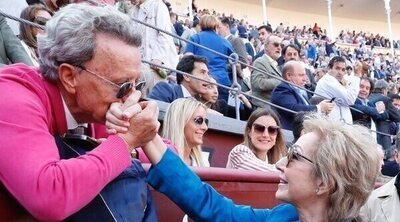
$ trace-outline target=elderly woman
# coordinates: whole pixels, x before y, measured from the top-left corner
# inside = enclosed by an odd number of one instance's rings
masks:
[[[281,205],[272,209],[254,209],[248,206],[242,206],[236,205],[230,200],[217,193],[211,186],[202,182],[185,164],[163,145],[162,140],[157,136],[143,148],[154,165],[148,173],[148,182],[157,190],[165,194],[172,200],[195,221],[298,221],[350,221],[357,218],[361,207],[366,201],[369,194],[373,189],[379,166],[379,160],[376,143],[367,129],[361,126],[349,125],[319,117],[305,119],[303,134],[289,151],[287,157],[280,160],[276,165],[280,172],[280,181],[276,195],[278,199],[292,204]]]
[[[227,168],[266,171],[277,171],[274,164],[286,154],[286,150],[284,138],[282,133],[280,130],[280,123],[277,115],[272,109],[258,109],[252,113],[246,125],[244,135],[244,142],[234,147],[230,153],[228,159]]]
[[[164,138],[171,140],[177,149],[179,155],[186,164],[190,166],[210,166],[206,156],[203,157],[201,146],[203,143],[203,136],[208,128],[207,110],[206,106],[194,99],[188,98],[180,98],[171,103],[165,115],[162,134]]]
[[[42,30],[23,23],[21,22],[19,27],[20,31],[19,37],[23,46],[30,58],[34,66],[39,66],[39,59],[37,48],[37,41],[36,37],[38,33],[43,33],[44,31]],[[52,17],[53,13],[48,9],[44,6],[40,4],[36,4],[29,6],[22,11],[20,17],[23,19],[36,23],[40,25],[46,25],[46,22]]]

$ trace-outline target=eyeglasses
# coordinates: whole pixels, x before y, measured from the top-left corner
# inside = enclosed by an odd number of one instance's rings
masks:
[[[123,98],[125,96],[130,92],[134,85],[134,83],[130,81],[125,82],[121,84],[118,84],[111,81],[106,78],[99,75],[94,72],[89,70],[82,66],[75,66],[95,76],[113,86],[119,88],[119,89],[116,96],[119,99]],[[135,84],[135,90],[137,90],[139,91],[143,89],[146,83],[145,81],[139,81],[139,82]]]
[[[34,22],[40,25],[45,26],[47,22],[49,19],[43,17],[37,16],[39,17],[35,17]]]
[[[307,161],[312,164],[314,164],[314,162],[308,158],[301,154],[297,151],[296,146],[290,146],[287,155],[287,164],[286,166],[290,165],[288,164],[293,160],[291,159],[299,160],[301,158]]]
[[[280,43],[276,42],[272,42],[274,43],[270,43],[275,47],[280,47]]]
[[[269,126],[267,127],[263,125],[255,123],[252,124],[254,125],[252,125],[255,132],[260,133],[264,133],[267,128],[267,130],[269,135],[277,135],[279,131],[280,127],[276,126]]]
[[[194,122],[198,125],[202,125],[203,123],[203,121],[206,125],[207,126],[208,126],[209,120],[206,118],[199,116],[194,118]]]

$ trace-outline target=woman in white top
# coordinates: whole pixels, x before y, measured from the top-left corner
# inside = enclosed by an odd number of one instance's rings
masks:
[[[234,147],[228,156],[227,168],[251,170],[268,171],[277,171],[274,164],[286,154],[286,149],[283,135],[280,129],[280,124],[278,116],[273,110],[267,109],[258,109],[252,113],[246,125],[244,135],[244,142]]]
[[[23,46],[30,58],[34,66],[39,66],[39,60],[37,50],[37,43],[36,34],[44,32],[44,30],[37,28],[31,26],[20,22],[20,32],[19,37]],[[49,19],[51,18],[53,13],[43,5],[39,4],[35,4],[30,6],[29,6],[22,11],[20,16],[21,18],[44,26]]]
[[[203,143],[203,135],[208,130],[207,107],[200,102],[192,98],[180,98],[171,103],[164,117],[163,130],[162,134],[164,138],[171,140],[177,149],[179,155],[188,166],[210,166],[208,160],[202,152],[201,146]]]

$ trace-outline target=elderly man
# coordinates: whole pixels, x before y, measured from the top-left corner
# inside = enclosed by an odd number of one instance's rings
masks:
[[[335,101],[336,105],[332,111],[329,115],[330,118],[336,120],[345,122],[351,124],[353,123],[351,112],[349,107],[354,104],[359,92],[360,80],[360,76],[355,75],[350,77],[348,83],[344,78],[346,65],[344,57],[336,56],[329,61],[328,68],[328,74],[325,75],[318,81],[315,92],[319,96],[323,96],[321,97],[332,99]]]
[[[139,102],[140,92],[131,93],[139,74],[141,62],[139,49],[142,40],[134,29],[134,25],[130,18],[110,7],[104,8],[89,6],[85,4],[70,4],[59,11],[46,25],[46,34],[38,35],[38,50],[41,57],[40,71],[22,64],[10,65],[0,70],[0,94],[4,95],[0,101],[0,141],[2,153],[0,160],[0,181],[9,193],[35,218],[42,221],[60,221],[67,218],[76,221],[98,221],[113,220],[139,221],[143,220],[154,221],[156,217],[145,179],[145,173],[138,160],[132,160],[131,152],[134,147],[144,146],[153,139],[159,129],[157,105],[152,102]],[[122,102],[131,109],[124,109],[124,115],[135,115],[129,121],[128,132],[111,135],[95,148],[87,150],[77,149],[68,142],[68,130],[88,125],[95,137],[91,123],[104,123],[110,104],[116,102]],[[115,184],[124,185],[116,188]],[[120,175],[119,180],[113,180]]]
[[[251,74],[251,82],[252,94],[257,97],[261,99],[269,101],[271,97],[272,91],[281,81],[271,76],[282,78],[282,75],[277,65],[276,61],[281,55],[281,46],[280,44],[281,40],[278,36],[272,35],[267,38],[265,42],[265,54],[254,62],[254,68]],[[267,105],[265,103],[258,100],[253,100],[253,104],[259,107],[264,107]]]
[[[282,107],[298,112],[301,111],[316,111],[324,113],[329,113],[333,108],[335,105],[328,100],[323,100],[317,105],[311,105],[308,99],[301,92],[299,87],[304,87],[307,80],[307,77],[305,71],[304,64],[300,62],[296,61],[290,61],[286,62],[282,70],[284,79],[290,81],[293,85],[283,82],[276,87],[272,93],[271,102]],[[283,128],[289,130],[293,130],[293,123],[295,114],[282,110],[277,109],[280,114],[280,118]]]

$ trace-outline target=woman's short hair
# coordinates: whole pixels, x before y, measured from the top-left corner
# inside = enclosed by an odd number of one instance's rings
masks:
[[[244,140],[243,144],[250,148],[254,153],[254,149],[255,150],[254,146],[251,141],[249,136],[249,132],[250,132],[253,124],[259,117],[266,116],[270,116],[276,121],[277,125],[277,126],[281,126],[278,115],[277,116],[276,112],[271,109],[264,109],[260,108],[256,110],[250,115],[250,116],[247,122],[244,133]],[[279,128],[278,132],[275,145],[269,151],[267,155],[268,159],[268,163],[274,164],[286,154],[286,150],[285,141],[283,134]]]
[[[200,20],[200,24],[202,31],[216,31],[217,28],[219,24],[219,22],[216,17],[215,17],[211,15],[203,15]]]
[[[191,119],[197,109],[200,107],[207,109],[205,105],[198,101],[192,98],[181,98],[172,102],[168,108],[164,117],[163,125],[163,129],[162,136],[172,141],[178,151],[178,153],[181,158],[183,157],[184,149],[187,145],[186,139],[184,133],[184,129]],[[197,164],[197,166],[205,166],[201,153],[202,150],[200,145],[192,149],[190,156]]]
[[[315,114],[304,119],[304,133],[314,132],[318,134],[319,138],[317,148],[311,157],[314,161],[314,167],[316,176],[322,179],[323,183],[330,187],[330,193],[328,205],[328,221],[342,221],[346,219],[355,218],[359,215],[359,210],[365,203],[370,193],[374,188],[376,178],[378,174],[380,162],[376,142],[367,128],[357,125],[350,125],[342,123],[338,121],[332,121]]]
[[[37,19],[36,15],[38,11],[46,11],[51,15],[53,15],[53,12],[51,11],[43,5],[41,4],[34,4],[27,7],[21,12],[20,17],[21,18],[29,21],[32,22],[38,23],[36,19]],[[32,30],[33,27],[24,23],[20,23],[19,25],[20,35],[19,33],[19,38],[23,41],[30,47],[36,49],[37,47],[37,42],[36,38],[33,33]]]
[[[96,47],[96,36],[99,34],[106,34],[122,41],[131,46],[138,47],[141,45],[141,37],[137,31],[137,25],[126,15],[120,12],[112,6],[98,7],[85,4],[69,4],[58,11],[46,24],[45,34],[37,34],[38,46],[38,50],[40,58],[40,69],[43,76],[48,80],[55,82],[59,81],[58,72],[59,66],[63,63],[68,63],[75,66],[79,66],[93,58]]]

